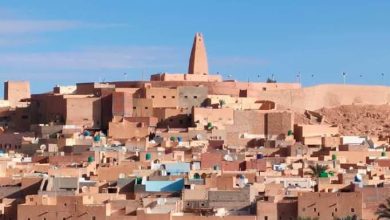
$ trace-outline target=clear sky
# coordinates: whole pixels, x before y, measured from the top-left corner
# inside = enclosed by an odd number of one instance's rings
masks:
[[[42,0],[0,0],[0,80],[30,80],[33,92],[43,92],[49,90],[56,84],[66,85],[78,82],[123,80],[125,71],[129,80],[147,79],[154,72],[186,72],[194,32],[202,32],[205,38],[209,61],[210,72],[214,73],[219,72],[239,80],[263,81],[273,73],[278,81],[285,82],[296,81],[296,75],[300,71],[302,83],[306,86],[322,83],[342,83],[342,72],[347,72],[347,82],[357,84],[390,84],[390,1],[382,0],[371,1],[363,0],[306,1],[210,0],[184,1],[156,0],[110,0],[68,0],[64,1]]]

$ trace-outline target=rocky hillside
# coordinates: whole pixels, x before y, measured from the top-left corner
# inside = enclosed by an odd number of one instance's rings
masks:
[[[338,107],[330,108],[323,108],[315,111],[323,116],[323,123],[338,125],[340,130],[340,133],[344,135],[368,135],[372,137],[377,137],[381,139],[385,137],[390,135],[390,105],[343,105]],[[296,122],[299,123],[310,124],[317,123],[316,121],[310,120],[307,114],[296,114]]]

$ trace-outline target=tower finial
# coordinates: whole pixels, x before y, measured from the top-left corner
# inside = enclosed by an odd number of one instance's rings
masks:
[[[208,75],[208,66],[206,49],[204,43],[203,36],[201,33],[197,32],[195,35],[191,53],[189,63],[188,73],[191,74]]]

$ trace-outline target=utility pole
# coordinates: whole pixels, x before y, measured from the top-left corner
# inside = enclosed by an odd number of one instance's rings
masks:
[[[348,75],[344,72],[342,73],[343,79],[343,83],[345,86],[346,82],[346,77]]]
[[[299,71],[297,75],[296,74],[296,79],[298,83],[301,83],[301,74]]]

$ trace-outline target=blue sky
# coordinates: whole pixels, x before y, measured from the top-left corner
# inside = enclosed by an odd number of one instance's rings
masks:
[[[144,0],[140,1],[119,0],[111,1],[70,0],[64,1],[40,0],[1,0],[0,5],[0,80],[31,80],[33,93],[50,90],[55,84],[66,85],[78,82],[124,80],[123,72],[127,72],[129,80],[147,79],[150,74],[158,72],[186,72],[194,32],[200,32],[204,34],[209,60],[210,72],[219,72],[239,80],[263,81],[273,73],[278,81],[287,82],[296,81],[296,75],[300,71],[302,82],[305,86],[322,83],[342,83],[342,72],[347,72],[347,82],[357,84],[390,84],[390,1],[362,1],[358,0],[342,1],[271,1],[245,0],[151,1]]]

